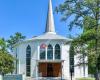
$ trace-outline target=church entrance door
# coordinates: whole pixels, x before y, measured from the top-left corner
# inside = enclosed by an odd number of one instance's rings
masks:
[[[38,66],[39,70],[38,68],[40,77],[60,77],[61,75],[61,71],[62,73],[61,68],[61,63],[48,63],[50,62],[46,63],[41,63],[43,62],[39,63],[39,68]]]
[[[48,63],[47,66],[47,77],[53,77],[54,76],[53,73],[53,64],[52,63]]]

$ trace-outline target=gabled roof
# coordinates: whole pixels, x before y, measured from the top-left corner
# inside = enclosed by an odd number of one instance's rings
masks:
[[[52,39],[57,40],[66,40],[71,41],[71,39],[58,35],[57,34],[45,33],[45,34],[32,38],[34,40],[42,40],[47,39],[51,39],[54,40]]]

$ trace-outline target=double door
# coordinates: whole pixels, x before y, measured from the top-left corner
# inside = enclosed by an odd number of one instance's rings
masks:
[[[53,70],[54,72],[53,64],[49,63],[47,65],[47,77],[54,77]]]
[[[61,76],[61,63],[39,63],[39,73],[41,77],[57,77]]]

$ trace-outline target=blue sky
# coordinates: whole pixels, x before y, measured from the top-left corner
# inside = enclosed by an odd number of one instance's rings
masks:
[[[16,32],[20,32],[24,35],[28,37],[26,38],[32,38],[30,37],[41,35],[45,30],[46,25],[46,21],[48,5],[48,0],[0,0],[0,37],[4,37],[4,38],[8,39],[10,35],[12,35]],[[68,36],[70,34],[74,35],[80,32],[80,30],[74,29],[70,32],[68,29],[68,25],[70,20],[69,18],[68,22],[62,22],[60,21],[61,15],[59,15],[55,13],[54,14],[55,24],[56,32],[61,35],[66,36]],[[55,7],[61,3],[63,3],[64,0],[52,0],[53,5],[53,9],[54,11]]]

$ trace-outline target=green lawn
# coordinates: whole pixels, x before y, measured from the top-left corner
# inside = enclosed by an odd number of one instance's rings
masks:
[[[96,80],[93,78],[78,78],[75,80]]]

